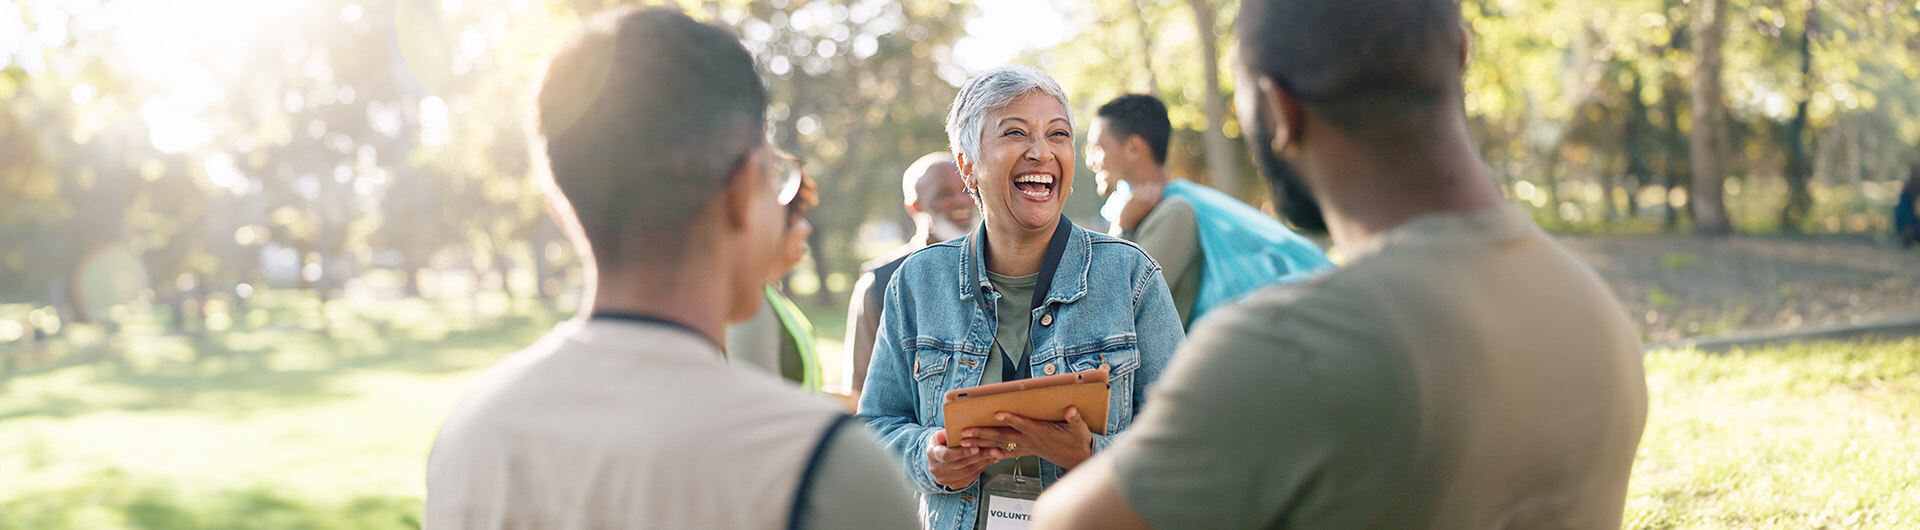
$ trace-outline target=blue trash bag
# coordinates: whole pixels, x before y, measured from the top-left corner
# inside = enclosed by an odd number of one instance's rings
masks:
[[[1209,310],[1233,303],[1252,292],[1271,285],[1295,283],[1312,278],[1335,267],[1317,245],[1259,210],[1220,191],[1185,180],[1173,180],[1164,187],[1164,198],[1184,197],[1194,210],[1203,265],[1200,289],[1191,311],[1190,320],[1195,323]]]

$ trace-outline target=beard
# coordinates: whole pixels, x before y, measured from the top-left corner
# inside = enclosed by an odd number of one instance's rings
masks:
[[[963,226],[954,222],[947,215],[935,215],[928,231],[936,241],[945,241],[965,236],[973,230],[973,226]]]
[[[1268,184],[1275,203],[1276,212],[1297,230],[1307,233],[1323,235],[1327,233],[1326,222],[1320,205],[1303,179],[1291,164],[1275,155],[1272,148],[1272,136],[1260,119],[1242,122],[1250,126],[1245,137],[1256,163],[1257,168]]]

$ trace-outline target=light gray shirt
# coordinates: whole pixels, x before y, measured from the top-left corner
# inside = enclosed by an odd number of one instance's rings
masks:
[[[426,470],[425,528],[911,528],[917,519],[903,472],[859,421],[850,419],[833,403],[802,392],[769,373],[727,366],[715,345],[702,336],[672,325],[612,320],[572,321],[490,369],[453,410],[435,443]]]

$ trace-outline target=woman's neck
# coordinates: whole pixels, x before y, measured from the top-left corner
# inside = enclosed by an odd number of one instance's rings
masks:
[[[1056,230],[1052,228],[1036,231],[1010,230],[995,230],[989,227],[985,263],[987,270],[992,273],[1011,277],[1026,276],[1039,272],[1052,236]]]

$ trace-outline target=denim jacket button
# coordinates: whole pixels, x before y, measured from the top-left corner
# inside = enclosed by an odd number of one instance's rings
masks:
[[[1042,326],[1049,326],[1053,320],[1053,316],[1050,314],[1045,314],[1041,317],[1040,322]]]
[[[1057,371],[1056,365],[1052,364],[1047,364],[1049,365],[1044,366],[1043,371],[1045,375],[1054,375]]]

